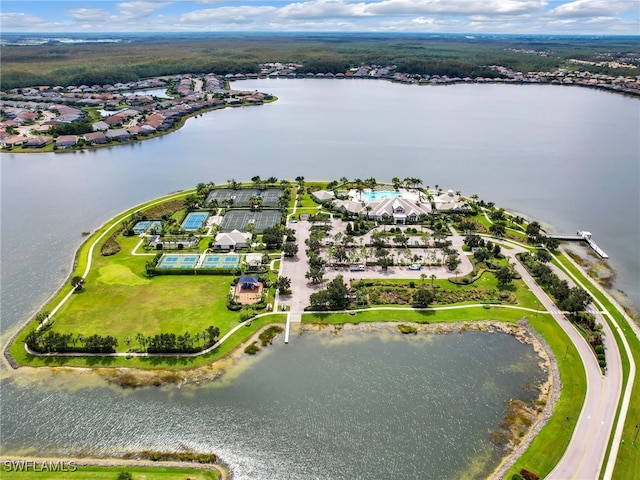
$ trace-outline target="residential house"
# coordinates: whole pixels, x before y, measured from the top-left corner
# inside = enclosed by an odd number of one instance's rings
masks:
[[[100,121],[93,123],[92,126],[93,131],[105,131],[109,129],[110,128],[109,124],[108,124],[103,121]]]
[[[107,143],[106,135],[102,132],[90,132],[92,133],[88,133],[84,134],[84,139],[92,144],[103,144]]]
[[[27,148],[41,148],[53,142],[53,140],[51,137],[41,136],[34,137],[29,137],[27,141],[24,146]]]
[[[106,131],[104,136],[108,139],[113,139],[119,141],[125,141],[130,139],[131,138],[131,134],[126,130],[122,128],[118,129],[115,129]]]
[[[70,148],[75,145],[77,144],[78,137],[74,135],[61,135],[56,138],[56,147],[59,148]]]

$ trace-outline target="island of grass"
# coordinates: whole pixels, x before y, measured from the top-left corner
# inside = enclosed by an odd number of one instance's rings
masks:
[[[557,364],[562,387],[550,418],[524,456],[510,471],[515,476],[521,468],[544,475],[551,471],[568,444],[587,389],[583,366],[572,341],[552,317],[522,276],[534,278],[555,303],[551,309],[563,310],[591,346],[605,374],[607,365],[601,325],[589,307],[593,301],[627,327],[624,314],[558,250],[559,242],[545,235],[539,225],[471,196],[422,185],[420,178],[393,179],[389,184],[378,184],[374,178],[310,183],[301,176],[292,181],[255,177],[249,182],[201,183],[193,190],[177,192],[130,209],[89,236],[78,253],[70,280],[13,339],[5,354],[13,366],[133,367],[108,376],[124,386],[185,381],[186,373],[234,353],[259,354],[258,337],[262,331],[262,349],[292,323],[334,325],[368,322],[403,322],[397,333],[417,333],[421,325],[488,321],[515,326],[526,324],[547,343],[552,357],[563,359]],[[623,471],[633,471],[639,461],[636,452],[625,448],[620,453]],[[627,376],[631,360],[622,347],[623,338],[615,334]],[[623,425],[626,436],[634,433],[630,420]],[[160,373],[141,379],[137,376],[142,370]],[[634,378],[624,378],[630,392]],[[632,398],[638,400],[637,388]]]

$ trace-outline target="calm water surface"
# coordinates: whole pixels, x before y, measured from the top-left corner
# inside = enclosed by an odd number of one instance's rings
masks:
[[[255,359],[242,359],[233,378],[196,387],[134,390],[125,393],[106,386],[73,387],[63,383],[53,387],[15,388],[14,395],[3,397],[3,408],[13,413],[2,418],[3,448],[12,451],[31,447],[30,454],[67,454],[76,452],[119,453],[139,449],[174,449],[188,448],[219,453],[240,479],[389,478],[458,478],[473,465],[474,475],[481,479],[500,457],[501,449],[492,444],[490,436],[504,416],[506,402],[513,397],[531,401],[535,393],[532,387],[543,378],[534,349],[505,334],[466,333],[408,338],[399,333],[342,333],[338,335],[313,333],[294,337],[288,346],[279,341]]]
[[[640,103],[635,99],[585,89],[539,86],[467,85],[448,87],[417,87],[372,81],[268,80],[236,83],[236,88],[271,92],[280,98],[275,104],[213,112],[188,120],[184,128],[168,136],[131,145],[78,153],[1,155],[1,256],[0,323],[3,340],[66,279],[75,249],[82,243],[81,232],[92,230],[131,205],[204,181],[224,182],[229,178],[246,179],[254,175],[315,179],[374,176],[380,181],[417,175],[427,185],[458,190],[532,216],[562,233],[588,228],[609,255],[618,275],[616,286],[626,291],[636,306],[640,303],[640,210]],[[378,381],[358,382],[359,373],[345,373],[344,391],[353,395],[352,406],[381,397],[385,401],[351,413],[332,421],[348,398],[321,393],[312,388],[314,380],[331,391],[324,376],[333,360],[317,360],[317,367],[293,377],[293,366],[279,365],[269,369],[278,379],[281,370],[297,380],[287,382],[284,375],[276,390],[252,372],[274,362],[286,362],[307,341],[296,339],[290,345],[276,348],[224,388],[145,390],[126,393],[98,386],[70,392],[68,386],[52,390],[11,379],[2,381],[1,423],[3,448],[66,451],[101,451],[139,446],[174,447],[174,438],[193,446],[212,446],[247,475],[281,467],[292,474],[274,478],[306,478],[300,472],[336,472],[360,472],[364,464],[406,464],[409,469],[425,469],[433,458],[452,454],[408,448],[438,438],[455,443],[463,419],[444,413],[437,433],[428,430],[427,412],[419,400],[434,397],[434,405],[446,408],[450,401],[471,402],[476,387],[460,390],[468,380],[452,382],[450,393],[412,389],[417,385],[434,385],[425,379],[424,359],[409,369],[381,355],[373,358],[347,347],[333,368],[347,371],[367,358]],[[501,414],[484,412],[477,419],[490,422],[474,428],[456,465],[489,455],[481,441]],[[451,347],[451,355],[465,367],[500,368],[499,356],[489,357],[485,366],[477,357],[483,348]],[[392,429],[386,455],[374,447]],[[386,420],[396,401],[400,403],[393,425]],[[221,391],[237,393],[216,404]],[[416,350],[403,346],[394,358]],[[503,400],[486,401],[493,408],[501,408]],[[404,397],[417,405],[414,416]],[[448,379],[466,373],[454,369]],[[317,393],[319,401],[309,397],[307,390]]]

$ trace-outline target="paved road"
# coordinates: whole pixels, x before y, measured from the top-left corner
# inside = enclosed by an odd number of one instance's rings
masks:
[[[528,286],[548,311],[552,312],[553,318],[563,329],[571,339],[577,349],[584,366],[587,378],[587,394],[570,443],[560,461],[547,478],[553,480],[582,479],[589,480],[597,478],[604,464],[602,464],[612,430],[622,385],[622,368],[620,354],[612,332],[600,313],[596,313],[597,322],[603,324],[604,338],[608,367],[606,375],[603,375],[591,348],[576,329],[557,309],[546,294],[537,284],[519,262],[515,261],[515,268]],[[509,251],[511,255],[517,252]]]

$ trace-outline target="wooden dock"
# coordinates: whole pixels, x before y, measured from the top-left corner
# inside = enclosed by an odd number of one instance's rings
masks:
[[[565,234],[549,234],[545,235],[546,237],[566,241],[585,241],[600,257],[604,259],[608,259],[609,257],[596,243],[593,239],[591,233],[587,231],[578,231],[575,235]]]

